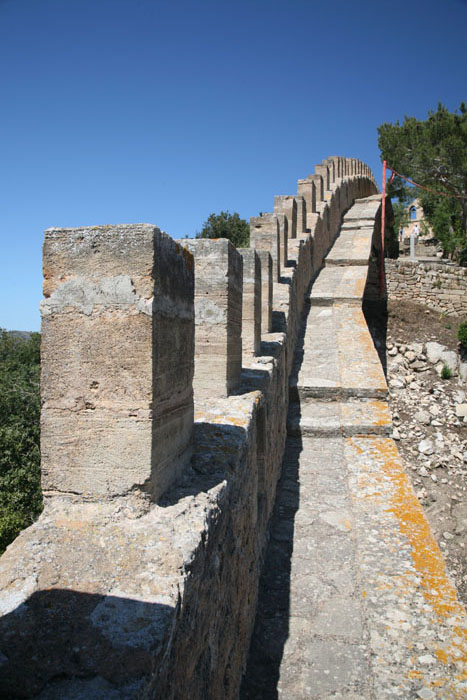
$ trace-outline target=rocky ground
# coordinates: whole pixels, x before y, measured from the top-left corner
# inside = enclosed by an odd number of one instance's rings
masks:
[[[418,498],[424,507],[432,529],[445,556],[449,572],[457,587],[462,601],[467,602],[467,383],[460,381],[459,372],[465,375],[467,364],[459,365],[457,330],[459,319],[452,319],[412,303],[398,301],[389,303],[386,345],[387,372],[394,429],[393,436],[397,443]]]

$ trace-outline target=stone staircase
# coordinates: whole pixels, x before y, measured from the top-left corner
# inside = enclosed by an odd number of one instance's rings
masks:
[[[459,699],[467,696],[465,612],[445,571],[444,561],[405,472],[394,441],[389,437],[391,425],[385,377],[361,309],[367,275],[375,217],[381,202],[379,195],[356,201],[344,218],[341,232],[308,296],[309,306],[298,343],[291,380],[287,444],[262,578],[255,628],[241,694],[243,700],[279,698],[286,700],[382,700],[386,698]]]

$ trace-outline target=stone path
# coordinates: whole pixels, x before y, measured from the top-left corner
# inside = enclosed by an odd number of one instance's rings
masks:
[[[394,441],[388,437],[390,419],[386,401],[386,382],[362,314],[354,299],[365,287],[344,267],[323,268],[310,295],[310,310],[298,345],[288,424],[289,434],[260,590],[255,629],[241,695],[244,700],[280,698],[286,700],[383,700],[387,698],[459,700],[467,696],[465,612],[446,573],[443,559],[405,472]],[[358,201],[346,215],[334,259],[342,262],[349,243],[358,239],[359,254],[350,258],[349,265],[362,265],[360,250],[370,251],[373,219],[380,202],[373,198]],[[340,272],[337,299],[325,294],[329,270]]]

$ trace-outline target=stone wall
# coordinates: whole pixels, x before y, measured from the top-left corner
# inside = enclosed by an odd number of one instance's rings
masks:
[[[44,512],[7,550],[0,563],[0,696],[11,697],[111,699],[145,698],[211,700],[237,698],[254,619],[259,576],[285,443],[290,375],[305,293],[339,231],[341,217],[356,199],[378,192],[369,168],[358,160],[333,157],[317,166],[314,174],[299,182],[298,194],[275,198],[274,211],[251,221],[251,239],[259,255],[236,251],[228,241],[186,241],[185,248],[149,224],[47,231],[44,252],[43,460]]]
[[[450,316],[461,317],[467,316],[467,269],[435,262],[419,262],[399,259],[395,260],[385,259],[387,289],[389,298],[398,299],[405,299],[419,303]]]

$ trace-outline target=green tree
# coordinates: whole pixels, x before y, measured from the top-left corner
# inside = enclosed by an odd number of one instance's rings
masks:
[[[458,257],[464,255],[467,250],[467,108],[463,102],[457,111],[451,112],[440,103],[436,111],[430,112],[426,121],[406,116],[403,123],[385,123],[378,127],[378,142],[382,159],[387,161],[389,166],[419,184],[450,196],[438,196],[420,189],[419,198],[426,217],[445,250]],[[401,178],[395,177],[389,194],[404,201],[413,196],[413,188],[409,188]]]
[[[400,200],[396,200],[398,201],[393,202],[392,205],[394,217],[394,231],[398,234],[401,228],[408,226],[410,220],[406,205]]]
[[[211,213],[208,218],[204,223],[201,232],[196,234],[196,238],[208,238],[212,239],[223,238],[229,239],[235,247],[248,247],[249,243],[249,226],[247,221],[241,218],[236,211],[232,214],[228,211],[222,211],[218,214]]]
[[[34,333],[26,338],[17,337],[0,329],[0,554],[21,530],[31,524],[42,510],[42,497],[40,487],[40,460],[39,441],[40,393],[39,388],[40,366],[40,334]]]

